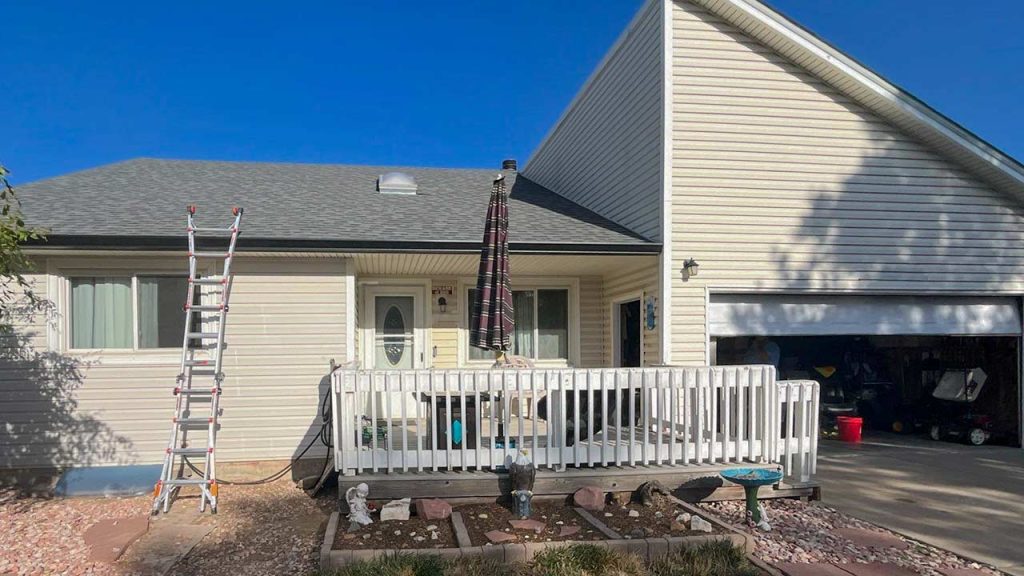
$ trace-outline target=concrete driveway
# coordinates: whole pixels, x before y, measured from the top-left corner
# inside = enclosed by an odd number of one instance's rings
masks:
[[[1024,576],[1024,449],[988,446],[976,447],[904,436],[875,434],[867,437],[861,445],[822,440],[819,451],[818,479],[822,485],[824,503],[849,514],[972,559],[992,565],[1011,574]]]

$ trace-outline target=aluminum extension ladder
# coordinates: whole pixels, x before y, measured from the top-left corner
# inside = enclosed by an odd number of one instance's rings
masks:
[[[186,300],[184,304],[185,324],[180,369],[174,390],[175,408],[168,445],[160,477],[155,486],[152,513],[167,512],[176,493],[184,486],[197,486],[200,490],[199,512],[203,512],[208,502],[213,513],[217,510],[218,485],[216,480],[215,451],[221,389],[224,376],[222,368],[225,328],[232,282],[231,267],[240,230],[243,208],[233,208],[234,222],[227,228],[205,228],[194,225],[195,205],[188,206],[187,223],[189,270]],[[198,251],[196,243],[197,239],[225,237],[229,238],[226,251]],[[201,457],[205,460],[201,478],[186,478],[186,466],[193,468],[187,457]],[[202,445],[191,446],[187,432],[205,429],[206,438]],[[202,261],[215,271],[217,260],[222,260],[221,274],[199,276],[208,269],[197,264]],[[193,412],[205,412],[204,402],[209,412],[199,418]],[[197,385],[196,380],[208,379],[208,385]],[[213,287],[204,292],[203,287]]]

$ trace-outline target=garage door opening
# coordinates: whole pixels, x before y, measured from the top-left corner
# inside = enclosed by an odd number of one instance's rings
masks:
[[[816,379],[821,385],[822,403],[844,406],[865,419],[865,428],[913,434],[931,435],[935,426],[943,439],[969,439],[966,435],[973,426],[984,426],[989,433],[988,442],[1009,445],[1020,444],[1019,338],[1015,336],[851,335],[804,335],[800,336],[713,336],[712,349],[715,363],[722,365],[733,364],[767,363],[776,365],[781,379]],[[959,390],[960,378],[964,381],[964,387],[975,391],[967,402],[954,401],[948,390],[936,397],[935,388]]]

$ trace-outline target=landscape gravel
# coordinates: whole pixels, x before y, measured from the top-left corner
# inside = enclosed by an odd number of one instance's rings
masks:
[[[253,486],[222,486],[218,515],[198,516],[197,501],[190,497],[180,498],[173,513],[191,515],[190,521],[212,523],[215,527],[190,553],[170,570],[171,575],[214,576],[308,574],[318,567],[320,546],[327,517],[336,503],[336,492],[330,491],[313,500],[286,478],[270,484]],[[117,563],[87,563],[88,550],[81,536],[87,528],[102,519],[124,517],[148,513],[151,497],[46,499],[21,497],[12,492],[0,492],[0,575],[46,575],[147,576],[145,572],[133,567],[133,560],[145,554],[140,539]]]
[[[797,563],[827,563],[880,562],[893,564],[914,570],[925,576],[942,576],[938,570],[948,568],[974,568],[985,574],[998,575],[1002,573],[946,551],[915,541],[816,503],[807,503],[796,500],[772,500],[765,504],[772,531],[749,530],[756,538],[755,556],[768,563],[792,562]],[[904,549],[880,549],[858,546],[835,532],[843,528],[857,528],[900,537],[910,545]],[[745,506],[743,502],[717,502],[700,505],[729,523],[739,526],[745,526]]]

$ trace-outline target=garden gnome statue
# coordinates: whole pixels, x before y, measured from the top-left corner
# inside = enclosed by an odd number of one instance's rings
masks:
[[[350,523],[349,532],[357,530],[362,526],[368,525],[373,522],[369,515],[369,508],[367,502],[367,498],[369,490],[367,483],[361,483],[354,487],[351,487],[346,491],[345,496],[350,512],[348,516]]]
[[[513,511],[516,516],[522,519],[529,518],[536,472],[535,466],[529,458],[525,450],[521,450],[516,459],[510,467],[510,476],[512,485]]]

